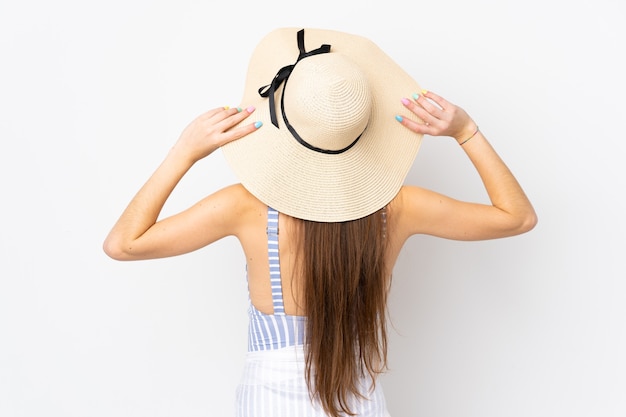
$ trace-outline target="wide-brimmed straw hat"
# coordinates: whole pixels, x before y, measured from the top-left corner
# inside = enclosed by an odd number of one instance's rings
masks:
[[[314,29],[281,28],[266,35],[256,47],[251,57],[241,107],[256,106],[253,119],[262,121],[264,125],[255,132],[221,147],[225,158],[244,187],[262,202],[285,214],[302,219],[323,222],[338,222],[362,218],[386,206],[398,193],[420,147],[422,136],[407,129],[395,120],[396,115],[418,119],[403,107],[399,100],[421,90],[419,85],[398,65],[373,42],[363,37],[337,31]]]

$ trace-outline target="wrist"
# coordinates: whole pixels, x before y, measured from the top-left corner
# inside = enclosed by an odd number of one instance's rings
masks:
[[[188,152],[184,152],[182,149],[175,145],[170,150],[167,155],[165,159],[169,161],[175,165],[189,169],[201,158],[195,158]]]
[[[459,133],[454,136],[454,140],[455,139],[459,145],[462,145],[470,140],[479,132],[479,128],[477,124],[473,122],[467,124]]]

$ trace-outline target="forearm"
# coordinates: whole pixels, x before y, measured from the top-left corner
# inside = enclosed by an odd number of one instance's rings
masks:
[[[461,146],[473,164],[481,178],[491,202],[493,206],[510,215],[511,221],[517,223],[517,227],[523,230],[530,230],[535,224],[537,220],[535,212],[532,205],[517,180],[482,133],[478,130],[475,135]],[[462,135],[456,141],[460,143],[465,142]]]
[[[262,125],[260,122],[236,126],[255,110],[252,106],[243,111],[237,108],[233,109],[221,107],[205,112],[193,120],[185,129],[162,163],[130,202],[106,238],[103,247],[104,251],[113,259],[142,259],[181,253],[192,250],[202,244],[207,239],[197,238],[195,244],[173,245],[173,240],[180,239],[183,234],[187,242],[195,230],[189,224],[199,220],[195,217],[192,222],[188,221],[189,216],[178,216],[180,220],[167,224],[157,221],[164,204],[177,184],[195,162],[209,155],[224,144],[240,138],[256,130]],[[158,233],[145,233],[150,230]]]
[[[133,242],[144,234],[149,228],[155,224],[165,203],[178,183],[194,163],[178,152],[175,146],[168,154],[164,160],[133,198],[111,230],[104,242],[104,251],[113,258],[119,258],[120,252],[132,251]]]

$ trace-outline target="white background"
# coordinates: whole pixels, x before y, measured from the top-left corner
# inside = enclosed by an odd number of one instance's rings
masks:
[[[577,1],[313,1],[220,2],[116,0],[105,2],[35,0],[0,4],[0,220],[0,417],[93,417],[230,416],[246,344],[246,294],[244,258],[236,240],[227,239],[192,254],[166,260],[126,263],[109,260],[101,250],[102,240],[127,203],[160,162],[185,125],[201,112],[221,105],[239,105],[248,58],[260,37],[277,26],[322,27],[369,36],[423,85],[467,109],[519,179],[536,208],[541,222],[531,233],[509,239],[469,243],[416,236],[406,245],[395,270],[390,309],[394,327],[391,335],[390,372],[382,379],[392,416],[524,416],[626,416],[626,291],[624,261],[626,155],[624,62],[626,7],[620,0]],[[426,138],[407,181],[466,200],[488,201],[475,172],[458,146],[450,138]],[[171,213],[236,180],[218,151],[192,169],[167,204],[163,214]]]

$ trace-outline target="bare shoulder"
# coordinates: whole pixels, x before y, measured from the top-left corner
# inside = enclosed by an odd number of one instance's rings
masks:
[[[419,213],[423,212],[423,206],[434,197],[428,190],[415,186],[404,185],[389,205],[389,222],[394,234],[399,241],[403,242],[411,235],[415,233],[415,229],[416,223],[419,223],[420,219]]]
[[[227,210],[234,216],[243,219],[249,216],[256,216],[256,214],[259,210],[263,210],[266,206],[254,196],[241,184],[237,183],[225,187],[207,198],[207,202],[211,204],[223,206],[223,209]]]
[[[225,187],[216,193],[222,193],[226,197],[238,201],[242,206],[252,205],[256,203],[260,203],[260,201],[254,197],[241,183],[237,183]]]
[[[406,221],[406,217],[414,218],[415,214],[420,212],[420,207],[431,203],[439,197],[440,195],[429,190],[416,186],[408,185],[404,185],[390,204],[390,210],[394,213],[394,217],[397,219]]]
[[[456,230],[462,230],[461,225],[467,227],[472,220],[470,214],[474,212],[477,205],[460,201],[425,188],[411,185],[404,185],[390,206],[392,214],[391,218],[399,239],[403,241],[414,234],[427,234],[445,238],[466,240],[463,235],[457,233]]]

